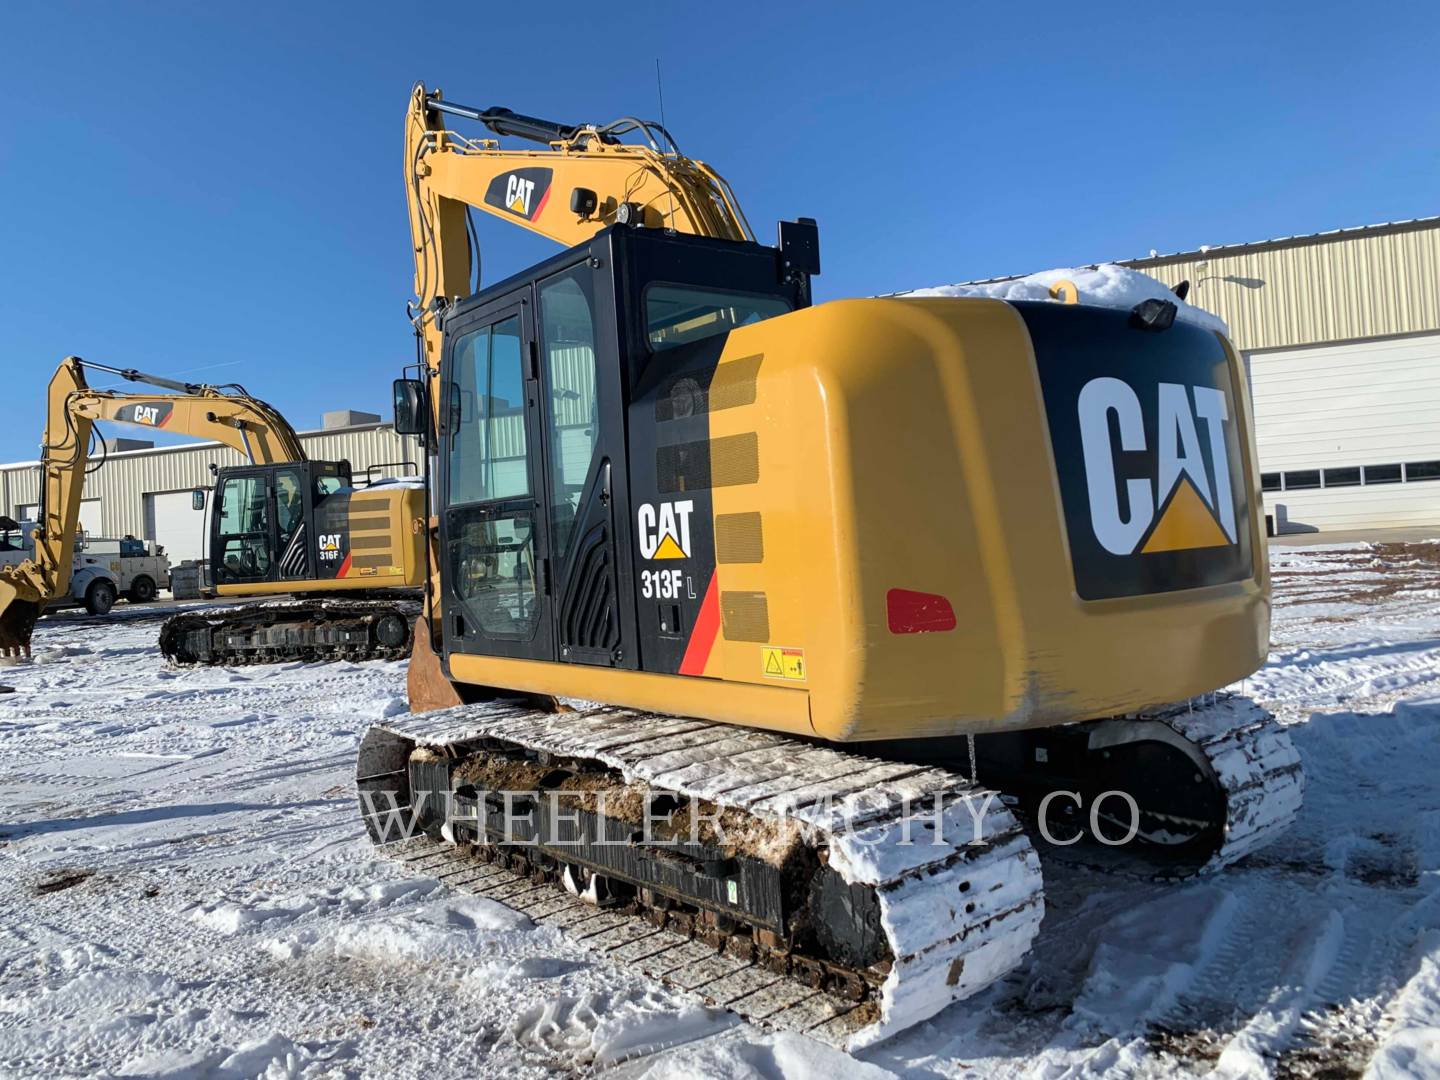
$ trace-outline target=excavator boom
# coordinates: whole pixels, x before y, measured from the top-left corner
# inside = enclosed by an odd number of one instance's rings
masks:
[[[735,240],[753,240],[751,229],[729,184],[706,164],[683,156],[661,124],[628,117],[605,125],[566,125],[526,116],[501,108],[481,109],[450,102],[418,83],[413,89],[406,125],[406,184],[416,271],[415,290],[421,320],[433,313],[436,302],[470,294],[478,249],[468,225],[468,209],[475,208],[570,247],[617,222],[638,222],[680,233]],[[447,116],[477,121],[494,133],[546,144],[544,149],[502,149],[497,140],[469,138],[445,127]],[[622,141],[631,134],[643,136],[644,143]]]
[[[294,428],[275,408],[247,393],[243,387],[185,383],[129,369],[119,369],[71,358],[66,363],[74,361],[78,368],[109,372],[129,381],[147,384],[171,391],[161,395],[126,394],[109,391],[78,391],[68,400],[70,413],[91,420],[103,420],[152,428],[219,442],[241,453],[251,463],[268,464],[305,461],[308,457]]]
[[[47,398],[47,424],[42,444],[41,512],[34,538],[34,558],[0,570],[0,655],[27,653],[35,623],[47,603],[64,594],[69,588],[84,480],[90,468],[90,446],[96,421],[111,421],[214,440],[239,451],[252,463],[302,462],[307,458],[294,428],[273,407],[245,393],[243,388],[184,383],[127,369],[109,367],[72,356],[61,362],[50,382]],[[91,389],[85,375],[87,368],[163,388],[167,393],[143,395]]]

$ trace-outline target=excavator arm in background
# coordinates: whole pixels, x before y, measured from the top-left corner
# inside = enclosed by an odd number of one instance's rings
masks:
[[[416,83],[406,121],[406,187],[416,272],[417,322],[424,322],[430,367],[438,363],[439,334],[433,316],[436,301],[470,294],[475,248],[467,220],[472,207],[571,247],[616,222],[635,222],[687,234],[734,240],[753,240],[751,229],[729,185],[710,166],[682,155],[665,129],[655,122],[626,118],[604,125],[565,125],[529,117],[501,108],[479,109],[454,103]],[[476,121],[497,135],[521,138],[547,146],[542,150],[502,148],[496,139],[471,139],[445,127],[448,116]],[[625,142],[622,137],[638,133],[644,143]]]
[[[84,480],[90,468],[90,445],[96,421],[111,421],[217,441],[242,453],[254,464],[301,462],[307,459],[297,433],[278,411],[235,386],[221,387],[180,382],[135,371],[93,364],[71,355],[60,364],[49,385],[46,426],[41,455],[41,513],[34,535],[34,556],[18,565],[0,568],[0,655],[27,654],[34,626],[45,605],[69,589]],[[162,388],[164,393],[141,395],[91,389],[84,374],[87,368]]]

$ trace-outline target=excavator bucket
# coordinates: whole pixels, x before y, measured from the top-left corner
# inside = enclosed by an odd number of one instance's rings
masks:
[[[34,627],[40,613],[40,604],[33,594],[33,589],[26,583],[6,575],[0,577],[0,656],[28,656]]]
[[[408,666],[407,691],[411,712],[418,713],[451,707],[462,704],[462,699],[442,669],[439,657],[433,647],[429,620],[424,614],[416,618],[411,655]]]

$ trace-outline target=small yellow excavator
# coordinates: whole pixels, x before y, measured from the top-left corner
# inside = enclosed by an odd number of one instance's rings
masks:
[[[249,663],[301,659],[403,658],[408,652],[426,562],[423,550],[424,492],[417,483],[355,488],[347,462],[310,461],[295,430],[277,410],[238,387],[191,384],[71,358],[62,361],[49,385],[47,423],[42,452],[42,498],[33,559],[0,569],[0,646],[7,654],[28,653],[34,625],[46,604],[68,590],[84,478],[104,461],[91,459],[92,432],[96,421],[110,421],[216,441],[245,455],[246,464],[217,470],[209,525],[210,563],[219,596],[303,595],[296,599],[174,615],[161,627],[161,652],[178,663]],[[85,374],[88,369],[159,388],[164,393],[130,394],[89,388]],[[197,508],[205,506],[206,492],[196,490]]]
[[[1041,825],[1040,838],[1178,878],[1223,867],[1272,841],[1296,815],[1303,785],[1299,758],[1282,728],[1250,699],[1217,691],[1255,671],[1267,654],[1270,596],[1247,383],[1231,342],[1183,318],[1175,299],[1148,298],[1129,308],[971,298],[858,299],[811,305],[810,278],[821,269],[814,221],[781,222],[777,247],[757,244],[728,185],[649,121],[574,126],[454,103],[417,85],[406,117],[405,177],[416,264],[417,377],[396,382],[396,428],[422,434],[431,453],[430,581],[409,675],[414,716],[382,720],[362,739],[356,772],[361,814],[376,843],[409,840],[405,857],[575,933],[597,949],[764,1021],[856,1048],[918,1022],[1003,977],[1030,949],[1044,910],[1040,859],[1012,805]],[[560,241],[564,252],[471,295],[472,207]],[[518,149],[451,131],[454,119],[541,145]]]

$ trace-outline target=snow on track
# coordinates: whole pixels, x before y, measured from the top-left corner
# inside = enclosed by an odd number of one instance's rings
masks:
[[[167,670],[153,647],[159,621],[121,608],[109,622],[64,616],[41,622],[35,664],[0,669],[0,755],[0,1076],[539,1076],[556,1071],[624,1077],[1063,1076],[1410,1076],[1440,1073],[1440,557],[1433,544],[1272,549],[1277,605],[1271,661],[1243,686],[1286,721],[1308,772],[1305,808],[1290,834],[1217,877],[1177,886],[1110,876],[1053,861],[1046,866],[1047,914],[1032,956],[1002,984],[853,1059],[801,1036],[771,1034],[574,947],[560,932],[426,876],[411,878],[369,849],[354,811],[352,758],[368,723],[404,711],[403,663]]]

